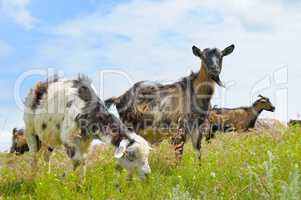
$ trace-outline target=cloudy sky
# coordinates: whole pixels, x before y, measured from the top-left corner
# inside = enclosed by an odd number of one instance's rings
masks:
[[[301,3],[297,0],[179,0],[117,0],[113,3],[109,0],[0,0],[0,75],[0,150],[8,149],[10,142],[10,132],[13,127],[23,127],[22,108],[19,104],[24,96],[37,80],[44,80],[46,71],[57,71],[67,77],[74,77],[79,72],[84,73],[92,78],[102,98],[120,94],[134,82],[140,80],[175,81],[193,71],[199,70],[200,61],[192,55],[191,48],[194,44],[201,48],[212,47],[224,48],[232,43],[237,46],[233,54],[225,58],[223,67],[222,78],[228,88],[224,90],[218,89],[212,103],[222,106],[233,107],[251,104],[259,93],[268,96],[277,107],[277,113],[264,113],[263,117],[276,118],[283,120],[299,117],[301,97],[298,93],[301,73],[299,66],[300,59],[301,11]]]

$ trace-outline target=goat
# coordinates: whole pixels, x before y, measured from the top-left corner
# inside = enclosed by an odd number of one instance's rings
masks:
[[[109,112],[97,95],[89,78],[80,75],[77,79],[65,80],[56,79],[38,83],[30,91],[25,101],[25,111],[24,115],[25,129],[25,133],[29,146],[30,152],[38,152],[41,146],[45,146],[49,149],[53,149],[62,144],[64,145],[68,156],[73,162],[73,167],[74,171],[78,166],[81,166],[81,172],[84,172],[85,160],[86,154],[93,139],[98,139],[115,147],[115,157],[120,165],[126,168],[130,176],[136,168],[142,178],[150,174],[151,170],[148,161],[150,147],[147,141],[140,136],[128,130],[126,126],[114,115]],[[44,157],[49,161],[49,155]]]
[[[258,95],[259,99],[254,102],[252,106],[248,107],[243,107],[228,109],[230,108],[218,108],[214,107],[210,112],[209,116],[209,120],[213,129],[212,132],[219,131],[225,132],[232,131],[246,131],[251,128],[254,128],[256,122],[258,117],[262,112],[264,110],[274,112],[275,108],[268,98],[261,95]],[[212,135],[206,139],[209,139],[215,135]]]
[[[209,130],[208,113],[211,99],[214,93],[215,84],[223,86],[219,76],[221,72],[223,57],[232,53],[234,49],[234,44],[222,50],[215,48],[208,48],[201,50],[195,46],[192,47],[193,54],[201,59],[202,63],[199,72],[190,75],[175,83],[165,85],[154,82],[142,81],[137,83],[121,96],[108,99],[104,102],[107,106],[116,105],[122,121],[135,129],[137,133],[142,134],[147,133],[149,129],[156,134],[161,134],[165,132],[156,131],[160,128],[167,129],[172,138],[172,144],[174,145],[177,159],[181,160],[187,133],[191,136],[193,146],[197,153],[199,160],[201,156],[201,145],[202,135]],[[167,135],[154,137],[154,142],[159,142]],[[175,124],[176,133],[169,130]]]
[[[23,154],[28,151],[29,151],[29,148],[27,143],[26,138],[24,134],[24,129],[20,129],[14,128],[12,132],[12,145],[10,149],[10,153],[16,153],[18,155]]]
[[[301,124],[301,120],[291,120],[288,122],[288,126],[296,126],[296,125],[300,126]]]

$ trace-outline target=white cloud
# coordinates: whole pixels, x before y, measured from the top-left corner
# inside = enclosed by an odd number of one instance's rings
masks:
[[[23,126],[22,114],[21,111],[11,107],[0,107],[0,151],[8,150],[11,144],[11,136],[12,138],[11,132],[13,128],[22,128]]]
[[[1,131],[0,134],[0,150],[1,152],[6,151],[8,151],[10,147],[11,143],[11,136],[12,138],[11,132],[7,131]]]
[[[4,115],[3,111],[1,111],[0,116],[0,151],[8,150],[11,142],[11,134],[9,130],[8,124],[9,119],[5,116]],[[11,112],[10,110],[9,112]]]
[[[33,17],[29,10],[28,9],[28,4],[29,6],[31,0],[0,0],[0,11],[6,16],[12,19],[18,24],[23,26],[27,29],[32,29],[35,25],[37,23],[37,19]]]
[[[46,65],[55,66],[75,72],[81,71],[92,73],[99,69],[115,67],[120,68],[129,73],[136,81],[145,79],[156,80],[175,80],[182,76],[186,75],[189,69],[197,70],[200,62],[191,54],[191,46],[195,44],[202,48],[215,46],[222,48],[232,43],[236,44],[236,49],[233,55],[225,58],[223,76],[225,80],[234,80],[237,84],[230,90],[225,104],[231,106],[249,105],[251,98],[251,91],[255,84],[267,75],[271,74],[280,67],[287,66],[291,75],[289,79],[289,90],[297,91],[300,72],[298,67],[299,47],[298,43],[301,32],[301,27],[296,25],[301,21],[301,15],[299,11],[300,3],[288,5],[281,1],[238,0],[220,1],[214,0],[196,1],[192,0],[140,1],[135,0],[115,7],[110,13],[103,15],[97,11],[93,13],[66,21],[54,27],[50,27],[53,36],[38,48],[34,61],[36,66]],[[290,116],[296,116],[298,103],[301,99],[293,93],[289,93]],[[118,81],[108,87],[116,94],[121,93]],[[263,91],[272,95],[271,90]]]

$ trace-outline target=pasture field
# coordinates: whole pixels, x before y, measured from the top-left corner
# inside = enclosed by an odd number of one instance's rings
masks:
[[[176,166],[174,154],[170,145],[166,142],[155,148],[150,157],[150,164],[152,168],[152,174],[146,181],[142,181],[136,176],[130,181],[126,179],[127,175],[125,170],[118,172],[113,157],[113,149],[102,147],[94,149],[90,154],[85,182],[80,182],[79,171],[71,172],[71,163],[61,149],[56,151],[51,160],[51,172],[48,174],[48,168],[41,158],[39,162],[39,169],[35,178],[32,178],[30,163],[32,159],[30,153],[23,156],[0,155],[0,199],[73,199],[114,199],[118,200],[129,199],[133,200],[162,199],[184,200],[201,199],[269,199],[296,200],[301,199],[301,130],[298,126],[285,130],[275,132],[264,131],[243,133],[219,134],[210,144],[204,143],[201,166],[197,160],[191,145],[187,144],[182,162]],[[67,175],[63,176],[65,170]]]

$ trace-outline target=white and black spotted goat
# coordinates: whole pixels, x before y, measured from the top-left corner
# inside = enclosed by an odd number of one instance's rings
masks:
[[[41,146],[46,146],[49,151],[62,144],[65,146],[68,156],[72,159],[75,170],[79,165],[83,166],[85,162],[85,155],[93,139],[98,139],[106,143],[110,143],[116,147],[115,156],[121,166],[127,169],[130,175],[136,168],[142,178],[151,173],[151,170],[149,166],[148,159],[150,148],[149,144],[140,136],[130,132],[120,120],[105,107],[103,103],[97,95],[90,81],[87,77],[80,76],[76,79],[70,80],[63,80],[55,79],[44,82],[39,82],[29,93],[25,101],[26,110],[24,115],[25,127],[25,132],[29,147],[31,152],[38,152]],[[49,162],[49,154],[47,157]]]

